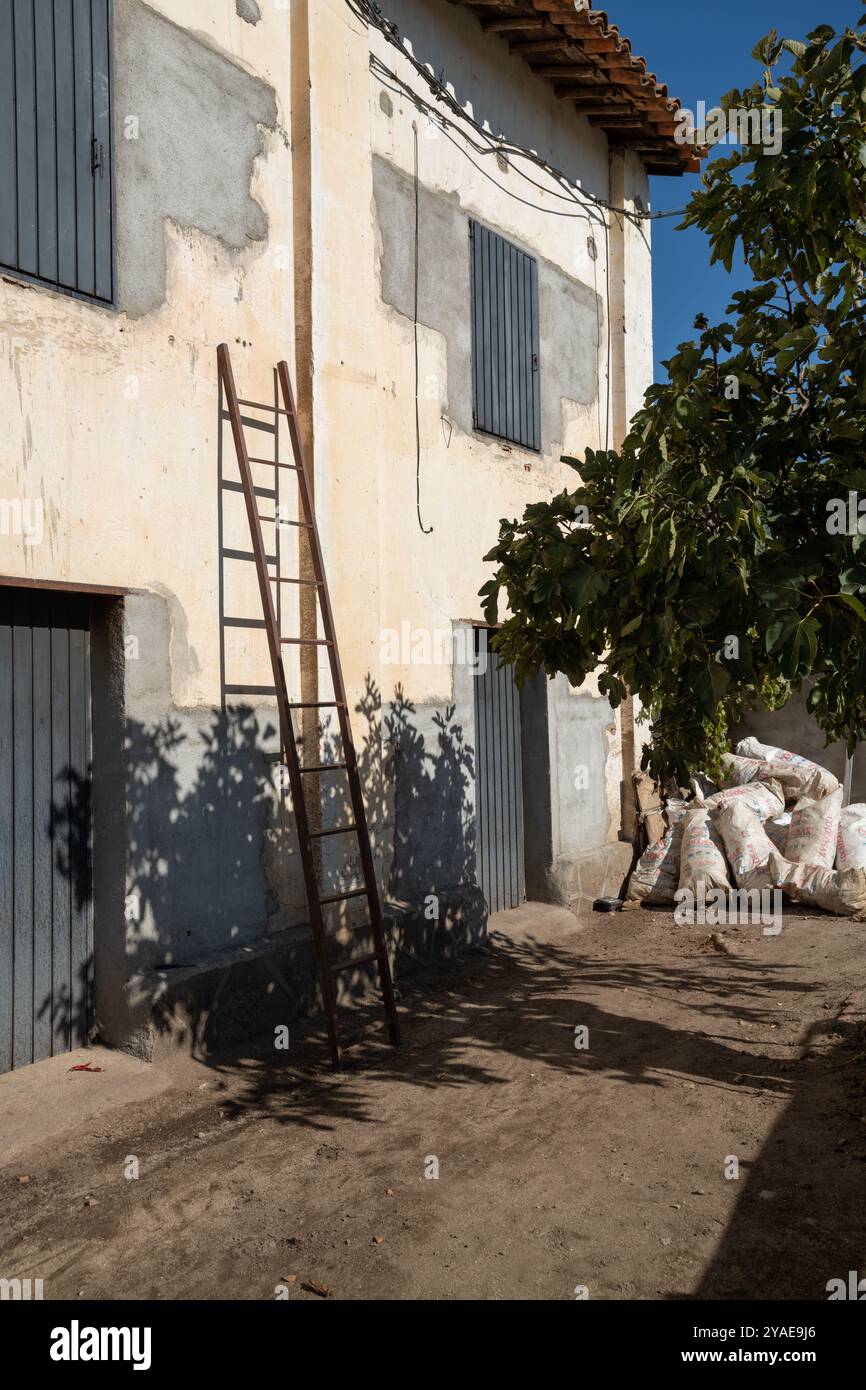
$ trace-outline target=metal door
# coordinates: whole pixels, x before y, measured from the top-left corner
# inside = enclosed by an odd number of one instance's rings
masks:
[[[490,913],[518,906],[525,899],[525,882],[520,708],[519,695],[509,666],[497,670],[497,656],[488,649],[488,630],[479,628],[476,632],[475,706],[477,853],[477,880],[485,895]]]
[[[87,1039],[92,1010],[91,769],[90,607],[85,597],[63,593],[0,586],[0,1072],[81,1046]]]

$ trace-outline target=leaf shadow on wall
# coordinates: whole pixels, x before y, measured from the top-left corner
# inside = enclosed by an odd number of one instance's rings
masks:
[[[281,798],[274,781],[277,728],[272,712],[235,706],[195,726],[176,715],[149,724],[128,720],[125,733],[127,882],[125,900],[115,902],[109,926],[115,938],[103,947],[123,956],[117,963],[124,977],[162,970],[169,979],[188,965],[248,945],[257,947],[248,960],[213,963],[224,971],[222,981],[191,988],[186,1006],[188,1048],[229,1046],[270,1027],[271,995],[289,993],[293,1013],[315,1007],[318,988],[310,947],[299,848],[289,798]],[[475,881],[475,846],[472,798],[475,758],[452,706],[419,712],[399,686],[384,709],[379,688],[369,675],[355,710],[358,764],[373,849],[386,898],[413,903]],[[76,899],[92,911],[92,869],[86,851],[89,817],[90,778],[78,778],[54,803],[51,820],[58,869],[69,879]],[[39,1006],[53,1015],[56,1037],[83,1036],[92,1015],[92,957],[76,990],[48,994]],[[355,837],[334,836],[321,863],[322,892],[336,892],[361,882]],[[344,773],[322,778],[322,825],[347,824],[353,819]],[[319,746],[302,753],[302,761],[342,761],[340,734],[325,719],[320,726]],[[153,1001],[151,1021],[162,1034],[177,1032],[172,997],[164,993]],[[359,998],[370,990],[370,974],[347,979],[347,997]],[[360,953],[370,942],[356,932],[349,953]],[[105,939],[97,920],[99,950]]]

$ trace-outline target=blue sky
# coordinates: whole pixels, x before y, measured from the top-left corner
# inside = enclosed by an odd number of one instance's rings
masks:
[[[634,52],[646,58],[650,68],[692,112],[701,98],[710,109],[728,89],[750,85],[760,74],[760,67],[749,54],[757,41],[774,26],[782,37],[802,38],[820,23],[828,23],[839,31],[856,20],[864,9],[860,0],[727,0],[699,5],[680,0],[606,0],[604,6],[609,18],[632,42]],[[678,217],[653,222],[654,268],[654,325],[656,380],[666,378],[660,362],[672,354],[678,342],[695,336],[692,325],[696,312],[705,312],[711,322],[723,320],[731,292],[749,281],[747,271],[735,262],[731,276],[720,266],[709,267],[709,242],[697,228],[677,232]],[[651,178],[652,209],[682,208],[700,178],[696,175]],[[731,152],[722,146],[719,155]]]

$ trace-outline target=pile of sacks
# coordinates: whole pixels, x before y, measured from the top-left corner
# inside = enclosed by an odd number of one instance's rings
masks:
[[[842,807],[843,790],[834,775],[801,756],[746,738],[726,757],[723,784],[716,791],[703,779],[693,781],[691,798],[668,798],[666,809],[668,828],[661,840],[647,848],[631,876],[629,897],[655,903],[674,903],[680,890],[688,889],[697,897],[702,889],[780,889],[792,900],[839,914],[866,918],[866,803]]]

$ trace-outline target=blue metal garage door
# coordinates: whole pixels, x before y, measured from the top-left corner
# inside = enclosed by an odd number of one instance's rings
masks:
[[[524,841],[520,711],[519,695],[509,666],[497,670],[497,656],[488,650],[488,629],[476,629],[476,669],[475,680],[477,860],[477,880],[485,895],[490,913],[518,906],[525,899]]]
[[[0,586],[0,1072],[79,1047],[86,1041],[92,1014],[92,913],[90,820],[91,708],[89,603],[83,596]]]

